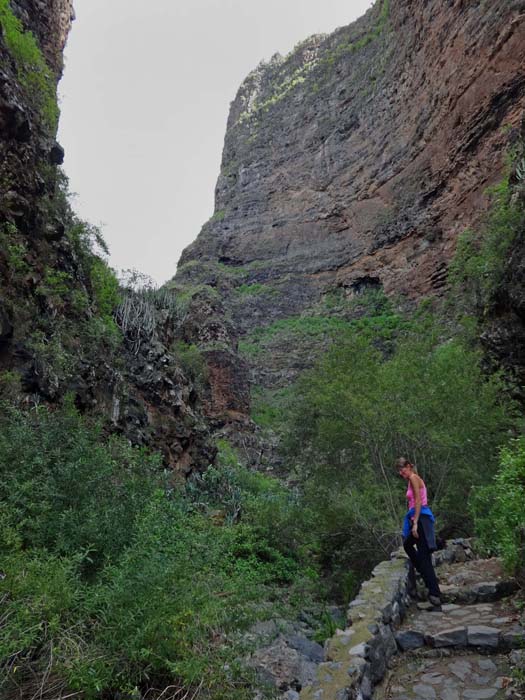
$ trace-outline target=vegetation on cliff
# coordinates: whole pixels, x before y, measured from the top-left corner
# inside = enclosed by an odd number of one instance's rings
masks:
[[[46,62],[35,38],[30,31],[24,31],[22,24],[18,18],[14,15],[8,0],[0,0],[0,22],[5,43],[16,64],[20,83],[26,92],[27,100],[42,116],[43,123],[48,129],[50,133],[55,133],[58,123],[59,112],[56,95],[56,79]]]
[[[82,694],[85,698],[195,696],[218,700],[252,698],[255,681],[244,662],[250,644],[245,633],[255,621],[307,612],[317,622],[326,602],[348,603],[362,577],[397,544],[404,499],[389,469],[393,458],[403,453],[416,461],[429,486],[441,532],[470,535],[474,527],[514,570],[520,562],[524,451],[519,411],[500,372],[490,372],[467,324],[423,312],[405,312],[380,291],[357,292],[350,303],[341,287],[327,292],[318,306],[308,307],[315,295],[301,297],[303,314],[288,319],[286,307],[265,328],[251,328],[239,346],[245,357],[266,359],[277,349],[313,348],[308,360],[312,365],[292,387],[259,388],[254,418],[280,433],[287,470],[282,481],[249,471],[224,441],[216,458],[200,444],[201,461],[185,484],[164,467],[186,457],[199,426],[192,410],[210,389],[204,350],[230,349],[236,338],[225,330],[221,293],[228,288],[240,306],[263,299],[269,308],[281,293],[259,259],[236,266],[190,259],[183,268],[185,284],[162,290],[121,286],[105,258],[100,232],[74,217],[67,202],[67,185],[44,153],[36,169],[50,196],[34,194],[35,219],[13,218],[0,229],[0,320],[7,319],[0,375],[0,509],[1,599],[0,692],[7,698]],[[495,205],[484,230],[463,237],[453,269],[465,310],[485,318],[502,301],[509,259],[524,232],[523,171],[516,168],[511,180],[492,190]],[[54,84],[33,36],[24,30],[5,0],[0,0],[0,25],[25,96],[47,131],[53,132],[58,114]],[[389,1],[381,0],[362,33],[349,33],[317,62],[317,57],[284,73],[251,103],[238,120],[270,112],[318,70],[326,75],[334,64],[388,34]],[[208,315],[198,316],[187,336],[180,328],[199,301]],[[151,443],[153,426],[158,427],[162,453],[129,445]],[[212,217],[209,230],[227,220],[233,208],[229,202]],[[129,379],[143,350],[140,391]],[[460,496],[474,486],[470,514]],[[341,136],[358,122],[348,114]],[[119,424],[121,404],[127,400],[129,413]],[[363,72],[358,88],[377,79]],[[170,422],[176,412],[183,416],[174,429]],[[502,467],[493,479],[498,454]]]

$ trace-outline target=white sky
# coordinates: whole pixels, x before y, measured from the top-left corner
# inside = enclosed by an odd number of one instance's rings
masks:
[[[268,59],[278,51],[284,55],[297,43],[313,33],[329,32],[358,18],[372,3],[368,0],[175,0],[75,0],[76,19],[66,49],[66,69],[60,87],[62,117],[58,138],[66,150],[65,168],[73,192],[79,194],[74,203],[77,212],[92,223],[100,224],[111,251],[111,263],[116,269],[135,268],[148,274],[160,284],[173,276],[182,249],[196,238],[203,223],[212,215],[214,188],[218,174],[229,105],[246,75],[263,59]]]

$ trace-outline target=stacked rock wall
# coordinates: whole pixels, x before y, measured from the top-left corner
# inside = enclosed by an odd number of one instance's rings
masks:
[[[407,594],[407,560],[403,550],[397,550],[389,561],[382,562],[374,568],[371,579],[362,584],[358,597],[350,604],[348,612],[348,628],[339,631],[326,644],[326,659],[319,667],[316,682],[302,690],[300,696],[301,700],[341,700],[358,699],[367,700],[372,697],[373,687],[384,677],[389,659],[398,651],[393,631],[404,616],[409,601]]]

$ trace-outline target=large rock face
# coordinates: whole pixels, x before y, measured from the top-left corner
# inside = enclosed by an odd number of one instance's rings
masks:
[[[506,143],[519,124],[525,96],[525,2],[517,1],[492,2],[380,0],[359,21],[328,36],[315,36],[302,43],[286,58],[277,55],[247,76],[231,106],[216,197],[215,214],[183,254],[173,284],[186,289],[204,284],[217,289],[239,335],[284,318],[307,314],[329,294],[336,292],[349,297],[367,288],[382,289],[389,295],[414,300],[443,293],[446,283],[446,273],[459,233],[477,222],[487,206],[486,188],[501,177]]]
[[[314,293],[331,284],[351,285],[365,276],[378,277],[388,291],[420,296],[438,291],[458,233],[475,220],[484,204],[483,191],[500,174],[506,137],[503,126],[518,126],[525,93],[524,3],[514,2],[482,3],[394,0],[378,3],[364,18],[328,37],[312,37],[285,59],[275,57],[248,76],[232,104],[216,196],[216,215],[182,256],[180,267],[192,260],[213,259],[235,267],[256,262],[272,277],[301,273],[301,287]],[[297,311],[307,301],[308,293],[296,300]]]
[[[13,10],[23,23],[24,27],[30,30],[37,38],[48,63],[59,78],[63,67],[63,52],[74,16],[73,0],[12,0],[10,4]]]

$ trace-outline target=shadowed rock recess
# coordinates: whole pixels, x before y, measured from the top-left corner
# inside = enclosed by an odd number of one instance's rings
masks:
[[[311,361],[312,352],[283,342],[274,344],[275,361],[253,356],[236,359],[238,337],[252,340],[254,332],[281,319],[309,315],[334,292],[348,299],[370,288],[409,303],[427,296],[441,295],[446,287],[446,272],[460,232],[478,221],[488,205],[485,189],[500,179],[506,146],[519,129],[525,91],[525,4],[517,1],[490,2],[379,0],[360,20],[327,36],[314,36],[298,45],[291,54],[260,64],[243,82],[231,106],[215,197],[215,213],[182,256],[172,286],[195,295],[218,295],[235,340],[229,347],[222,346],[222,367],[229,362],[238,384],[244,380],[269,388],[285,386]],[[227,395],[230,408],[246,412],[246,391]]]

